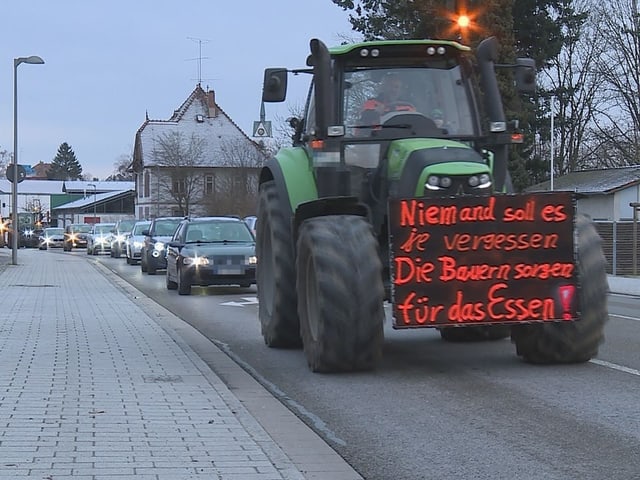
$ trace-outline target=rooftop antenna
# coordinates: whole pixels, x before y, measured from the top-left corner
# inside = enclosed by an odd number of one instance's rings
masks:
[[[198,76],[197,81],[200,86],[202,82],[202,59],[207,59],[210,57],[202,57],[202,43],[208,43],[210,40],[192,37],[186,37],[193,41],[198,43],[199,50],[197,58],[189,59],[188,60],[198,60]],[[207,79],[210,80],[212,79]]]

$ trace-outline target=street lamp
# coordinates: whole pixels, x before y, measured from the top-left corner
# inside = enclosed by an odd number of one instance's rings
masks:
[[[19,230],[18,220],[17,216],[18,212],[17,205],[18,175],[18,171],[17,120],[17,68],[21,63],[34,64],[44,64],[44,60],[38,56],[30,56],[28,57],[22,57],[14,58],[14,132],[13,165],[12,200],[12,264],[17,266],[17,257]]]
[[[555,152],[554,148],[555,146],[554,142],[555,130],[554,126],[555,104],[555,93],[550,96],[550,109],[551,113],[550,132],[550,190],[553,191],[554,189],[554,158]]]
[[[94,212],[94,218],[93,222],[94,224],[97,223],[97,215],[96,211],[97,197],[97,186],[94,184],[87,184],[88,187],[92,187],[94,190],[94,204],[93,208]]]

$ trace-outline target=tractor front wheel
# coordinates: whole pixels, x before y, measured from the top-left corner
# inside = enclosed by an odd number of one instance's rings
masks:
[[[604,338],[603,329],[608,318],[607,303],[608,286],[606,270],[606,261],[601,246],[601,240],[592,221],[583,215],[577,215],[576,222],[578,243],[577,256],[580,285],[579,301],[580,319],[573,322],[560,322],[519,325],[513,327],[511,337],[517,348],[517,354],[530,363],[542,364],[586,362],[595,356]]]
[[[297,311],[297,301],[295,285],[295,266],[292,236],[288,215],[282,211],[277,186],[273,180],[261,184],[259,194],[256,251],[258,260],[256,284],[259,303],[259,316],[262,334],[267,346],[277,348],[297,348],[301,347],[300,329]]]
[[[329,215],[305,220],[300,227],[297,245],[297,276],[298,312],[304,351],[310,368],[313,372],[329,372],[367,370],[374,368],[382,354],[384,313],[384,287],[382,277],[382,267],[378,253],[378,245],[370,225],[365,218],[351,215]]]

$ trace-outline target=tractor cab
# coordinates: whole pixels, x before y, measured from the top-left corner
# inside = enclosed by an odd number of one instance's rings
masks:
[[[480,45],[476,58],[485,95],[485,106],[476,101],[479,86],[469,48],[456,42],[435,40],[408,40],[367,42],[328,49],[321,41],[313,39],[307,64],[311,68],[289,71],[295,73],[309,73],[313,75],[303,119],[295,120],[294,146],[305,147],[319,178],[320,196],[356,196],[363,200],[362,177],[372,177],[367,170],[383,168],[392,181],[402,179],[393,177],[393,170],[403,170],[407,161],[415,165],[414,175],[424,172],[426,166],[467,177],[459,182],[434,176],[425,189],[407,191],[400,185],[397,189],[401,195],[430,195],[434,189],[440,194],[480,193],[475,187],[504,189],[506,181],[507,147],[511,142],[493,69],[496,52],[495,39],[488,39]],[[262,101],[269,102],[283,101],[286,95],[287,69],[266,69]],[[518,59],[515,78],[521,91],[531,89],[535,85],[533,64],[527,59]],[[496,177],[497,182],[487,181],[487,175]],[[434,166],[446,162],[444,168]],[[476,182],[481,174],[484,182]],[[445,191],[452,186],[456,191]],[[476,185],[465,184],[469,180]]]

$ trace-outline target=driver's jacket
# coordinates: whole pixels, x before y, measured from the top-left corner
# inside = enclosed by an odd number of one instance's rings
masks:
[[[411,105],[407,103],[403,104],[402,100],[393,103],[393,108],[392,108],[384,102],[376,98],[373,98],[368,100],[364,103],[362,108],[363,112],[370,111],[374,110],[375,112],[381,105],[383,108],[383,112],[388,113],[392,111],[415,111],[415,108]]]

